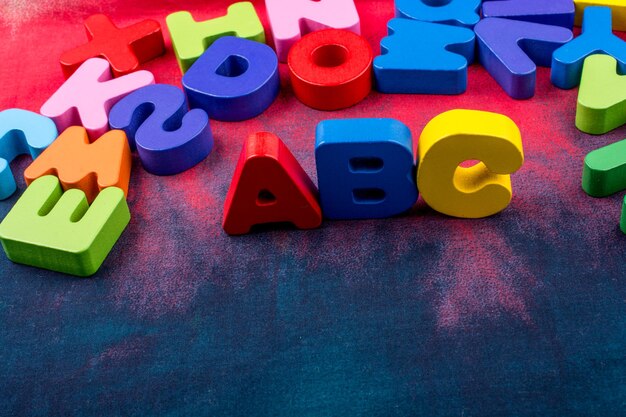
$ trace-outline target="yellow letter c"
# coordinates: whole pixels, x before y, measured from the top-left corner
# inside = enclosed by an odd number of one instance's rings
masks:
[[[516,171],[522,166],[524,159],[520,131],[514,122],[506,116],[494,113],[471,110],[452,110],[435,117],[425,128],[420,138],[417,180],[419,192],[426,203],[435,210],[446,215],[463,218],[482,218],[498,213],[508,206],[512,197],[510,174]],[[472,167],[465,168],[460,166],[464,161],[475,160],[481,161]]]

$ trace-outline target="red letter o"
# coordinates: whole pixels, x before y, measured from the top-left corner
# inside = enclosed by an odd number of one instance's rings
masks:
[[[372,70],[373,52],[367,41],[362,37],[346,30],[329,29],[311,33],[302,38],[291,48],[288,58],[288,63],[293,90],[297,98],[309,107],[321,110],[337,110],[355,105],[368,95],[372,87]]]

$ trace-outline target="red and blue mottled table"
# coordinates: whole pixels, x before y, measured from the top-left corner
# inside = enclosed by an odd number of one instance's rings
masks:
[[[12,264],[0,255],[0,415],[269,415],[273,416],[374,415],[481,416],[619,416],[626,408],[626,239],[618,230],[621,198],[589,199],[580,188],[581,162],[588,151],[626,137],[626,128],[601,137],[586,136],[574,128],[576,91],[562,91],[550,86],[548,69],[540,69],[536,97],[527,101],[510,100],[478,64],[470,67],[468,93],[456,97],[371,95],[362,104],[342,112],[326,113],[310,110],[295,99],[282,67],[283,88],[279,98],[264,115],[243,123],[212,123],[217,147],[206,161],[182,175],[162,178],[145,173],[135,157],[129,199],[133,220],[96,277],[84,280]],[[527,162],[513,178],[514,200],[505,212],[484,220],[455,220],[435,213],[420,202],[411,214],[389,220],[328,222],[316,231],[268,230],[237,238],[226,237],[221,228],[222,206],[242,143],[249,133],[264,130],[279,134],[314,180],[314,134],[316,123],[326,118],[395,117],[410,126],[416,139],[431,117],[452,108],[482,109],[507,114],[520,126]],[[148,17],[164,22],[165,15],[184,8],[200,20],[223,14],[229,1],[187,1],[5,0],[0,6],[0,109],[15,107],[36,111],[63,80],[58,58],[63,51],[85,41],[82,19],[98,11],[108,14],[121,26]],[[391,0],[358,0],[364,34],[376,51],[393,11]],[[144,65],[160,82],[180,85],[180,74],[168,39],[168,55]],[[5,215],[20,195],[0,203],[0,217]],[[20,173],[29,161],[24,158],[13,165]],[[267,27],[263,2],[254,1]]]

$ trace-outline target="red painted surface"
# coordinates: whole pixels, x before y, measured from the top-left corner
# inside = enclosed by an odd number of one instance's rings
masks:
[[[248,233],[253,225],[270,223],[289,222],[301,229],[309,229],[319,227],[322,221],[322,214],[317,198],[317,188],[283,142],[275,135],[265,132],[250,135],[245,143],[225,202],[223,227],[228,234],[235,235]]]
[[[364,38],[351,32],[344,30],[328,29],[311,33],[303,37],[291,48],[288,58],[288,63],[292,87],[297,98],[309,107],[321,110],[340,110],[354,105],[360,102],[370,93],[372,86],[372,66],[373,58],[372,49]]]
[[[111,65],[112,71],[115,77],[127,74],[139,69],[140,64],[144,63],[161,55],[165,52],[163,36],[160,24],[154,20],[148,19],[120,29],[105,15],[97,14],[86,19],[85,24],[88,39],[87,43],[64,52],[61,56],[61,66],[66,77],[71,76],[81,64],[89,58],[98,57],[105,58]]]

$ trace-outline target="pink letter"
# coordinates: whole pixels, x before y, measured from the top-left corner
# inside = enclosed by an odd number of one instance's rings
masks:
[[[40,113],[53,119],[59,132],[63,132],[69,126],[84,126],[93,140],[101,136],[109,130],[108,123],[108,114],[112,106],[118,101],[135,90],[154,83],[154,78],[151,72],[142,70],[113,79],[109,64],[106,60],[99,58],[93,58],[84,62],[76,71],[47,101],[41,108]]]
[[[266,0],[266,6],[278,57],[281,62],[286,62],[290,48],[296,42],[304,35],[310,32],[331,28],[348,30],[360,35],[360,20],[353,0]]]

